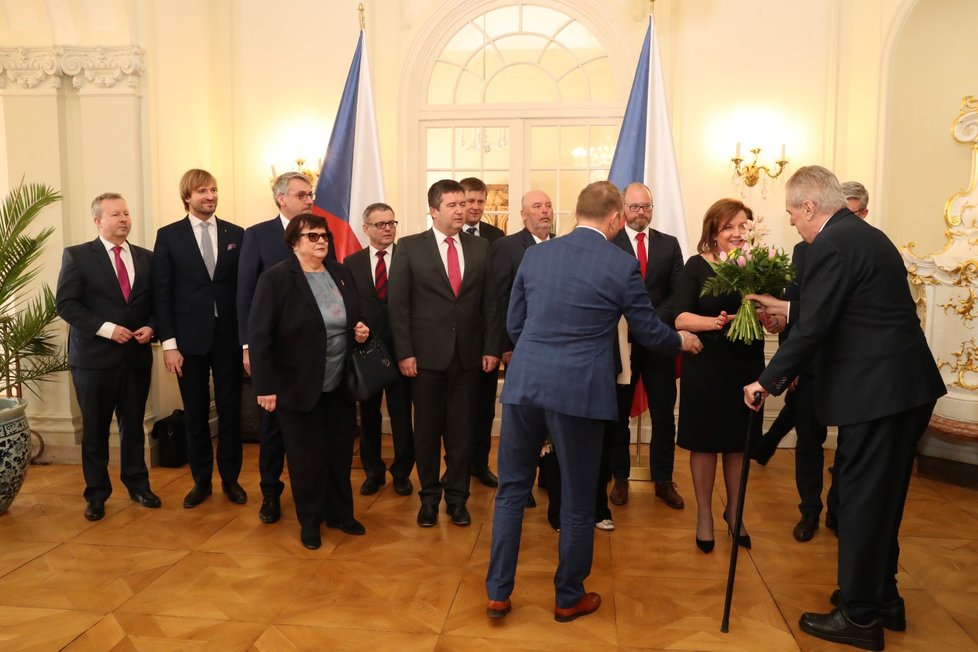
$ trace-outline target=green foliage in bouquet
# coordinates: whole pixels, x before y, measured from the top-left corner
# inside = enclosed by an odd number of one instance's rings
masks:
[[[795,270],[788,255],[782,250],[760,245],[738,248],[728,253],[722,251],[717,262],[709,262],[716,274],[705,282],[700,296],[716,296],[736,292],[743,297],[748,294],[771,294],[779,297],[795,280]],[[756,314],[753,302],[743,298],[734,319],[728,328],[727,337],[732,341],[740,341],[748,344],[763,338],[763,331]]]

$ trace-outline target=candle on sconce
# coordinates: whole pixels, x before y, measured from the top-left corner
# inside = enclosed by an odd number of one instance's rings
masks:
[[[274,164],[271,165],[272,176],[273,178],[277,178],[278,174],[277,176],[276,168]]]
[[[736,143],[735,158],[741,158],[741,143],[742,142],[738,141]]]
[[[781,149],[780,160],[786,160],[785,153],[785,145],[783,142],[781,145]]]

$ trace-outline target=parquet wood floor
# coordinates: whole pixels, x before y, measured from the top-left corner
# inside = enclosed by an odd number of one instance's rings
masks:
[[[85,521],[81,467],[65,465],[31,467],[23,492],[0,520],[0,650],[258,650],[471,651],[494,650],[821,650],[833,647],[798,631],[800,612],[829,610],[828,596],[836,585],[836,540],[824,526],[810,543],[797,544],[790,533],[797,519],[792,450],[781,450],[767,467],[752,467],[745,518],[754,547],[740,556],[729,634],[719,632],[731,541],[718,525],[714,554],[702,555],[694,545],[695,514],[686,453],[677,450],[677,479],[688,508],[675,511],[654,498],[649,483],[632,482],[629,504],[613,508],[616,531],[596,531],[593,572],[586,586],[604,596],[598,613],[565,625],[553,621],[553,584],[557,536],[546,522],[547,492],[535,488],[539,508],[527,510],[512,614],[500,622],[486,618],[484,578],[490,545],[493,491],[473,482],[470,504],[474,525],[455,528],[444,515],[435,529],[416,527],[417,498],[397,496],[390,483],[371,498],[357,494],[364,472],[353,470],[356,515],[367,527],[367,536],[355,537],[324,528],[322,549],[310,552],[301,546],[290,493],[283,494],[283,520],[271,526],[258,522],[257,444],[246,444],[242,483],[250,494],[247,506],[232,505],[218,492],[195,510],[182,509],[182,498],[191,485],[188,469],[151,469],[151,483],[165,504],[160,510],[146,510],[129,501],[119,484],[101,522]],[[978,473],[971,467],[923,460],[913,479],[902,530],[900,583],[910,622],[906,633],[886,632],[887,650],[978,650]],[[717,524],[724,506],[718,495],[713,508]]]

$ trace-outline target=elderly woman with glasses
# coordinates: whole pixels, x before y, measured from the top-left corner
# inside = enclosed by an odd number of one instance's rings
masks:
[[[345,266],[327,259],[328,229],[324,218],[310,214],[294,216],[285,231],[285,242],[295,255],[268,269],[258,280],[248,325],[251,368],[258,404],[270,412],[277,412],[282,430],[295,508],[301,531],[301,542],[309,550],[321,547],[320,524],[354,535],[364,534],[366,528],[354,518],[350,477],[355,427],[355,405],[346,393],[342,380],[347,352],[355,343],[363,343],[369,336],[369,328],[361,321],[358,295],[352,278]]]

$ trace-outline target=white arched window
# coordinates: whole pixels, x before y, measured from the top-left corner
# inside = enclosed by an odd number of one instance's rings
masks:
[[[490,188],[486,218],[512,233],[522,228],[519,212],[520,196],[529,189],[545,190],[554,202],[558,232],[565,231],[580,189],[589,182],[606,178],[624,108],[622,82],[631,73],[617,74],[605,39],[598,38],[588,16],[572,15],[575,9],[561,2],[534,2],[513,2],[483,11],[473,2],[468,17],[445,17],[450,27],[418,64],[424,69],[416,94],[417,164],[412,175],[419,183],[412,194],[424,211],[426,187],[440,178],[480,177]]]

